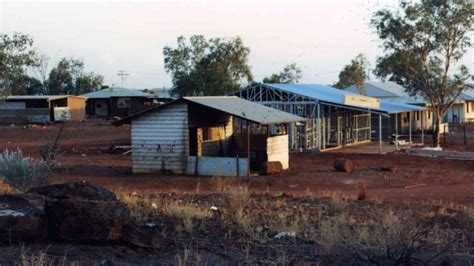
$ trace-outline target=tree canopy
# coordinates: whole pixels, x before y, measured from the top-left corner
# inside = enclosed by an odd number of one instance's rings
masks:
[[[64,58],[59,61],[58,65],[51,70],[48,80],[48,94],[55,95],[66,94],[79,95],[101,89],[103,82],[103,77],[92,72],[88,73],[84,73],[84,61],[72,58]]]
[[[263,78],[263,83],[279,83],[294,84],[299,82],[302,77],[302,71],[300,67],[295,63],[291,63],[291,64],[286,65],[283,70],[279,73],[277,74],[272,74],[271,76]]]
[[[176,96],[220,95],[230,93],[239,90],[243,80],[247,82],[251,82],[253,78],[248,61],[250,49],[244,45],[240,37],[229,39],[214,38],[207,40],[203,35],[194,35],[188,41],[181,35],[177,40],[177,47],[173,48],[168,46],[163,49],[165,68],[168,73],[171,73],[173,85],[171,93]]]
[[[465,82],[470,76],[466,66],[460,65],[456,72],[452,69],[459,61],[471,45],[470,36],[474,14],[474,10],[471,2],[467,0],[423,0],[416,2],[401,1],[399,7],[395,12],[385,9],[378,11],[373,17],[371,22],[383,43],[385,54],[377,59],[375,74],[380,77],[387,78],[404,86],[411,95],[420,95],[428,100],[436,117],[435,133],[433,139],[434,145],[439,145],[440,125],[443,115],[465,87]]]
[[[38,53],[33,47],[33,39],[25,34],[15,33],[11,35],[3,34],[0,35],[0,93],[4,95],[37,95],[48,94],[52,95],[67,94],[80,95],[92,91],[100,89],[103,83],[103,77],[97,74],[84,72],[84,64],[82,60],[70,58],[64,58],[59,61],[58,65],[51,70],[48,75],[48,70],[49,57]],[[29,73],[34,73],[37,78],[30,76]]]
[[[10,36],[6,34],[0,34],[0,91],[4,94],[11,94],[13,84],[14,82],[17,87],[24,78],[28,67],[33,67],[36,63],[36,53],[33,47],[33,39],[28,35],[19,33],[15,33]]]
[[[367,60],[363,54],[359,54],[353,59],[352,59],[350,64],[344,66],[343,70],[339,74],[339,81],[333,86],[340,89],[344,89],[350,86],[355,85],[361,93],[362,91],[363,85],[366,79],[368,79],[368,64]]]

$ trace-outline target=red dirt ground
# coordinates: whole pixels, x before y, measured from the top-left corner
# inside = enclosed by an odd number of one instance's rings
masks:
[[[290,158],[291,170],[272,176],[253,176],[246,181],[252,192],[259,193],[328,196],[340,194],[349,197],[355,197],[364,187],[368,200],[384,201],[396,203],[407,202],[450,204],[474,204],[474,161],[451,160],[419,157],[406,155],[401,152],[382,155],[349,153],[351,149],[343,149],[329,153],[311,153],[291,154]],[[114,189],[133,190],[153,190],[158,192],[207,193],[215,187],[216,178],[157,174],[131,174],[131,155],[104,153],[112,143],[130,143],[130,130],[128,126],[113,127],[103,120],[89,120],[88,122],[67,125],[61,143],[60,164],[53,177],[53,182],[85,180]],[[0,126],[0,150],[19,147],[29,154],[36,156],[41,145],[53,140],[58,131],[59,125],[43,126]],[[335,172],[332,166],[334,159],[340,157],[353,159],[357,170],[352,173],[343,173]],[[470,138],[467,146],[458,143],[459,138],[453,137],[453,145],[449,146],[450,149],[473,150],[474,139]],[[379,171],[379,167],[395,166],[396,172]],[[412,185],[423,185],[418,187],[404,188]],[[235,178],[226,178],[226,180],[238,180]]]

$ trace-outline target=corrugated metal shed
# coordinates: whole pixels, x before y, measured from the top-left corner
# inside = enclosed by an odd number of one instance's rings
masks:
[[[284,91],[300,95],[315,99],[320,101],[339,105],[344,106],[344,98],[347,96],[356,96],[361,94],[354,93],[344,90],[342,90],[327,86],[318,84],[264,84],[262,85],[267,86]],[[425,110],[425,108],[417,106],[407,104],[390,102],[384,100],[380,100],[380,108],[369,109],[372,110],[390,114],[391,113],[399,113],[403,112],[412,111]],[[364,108],[359,106],[350,106],[363,110],[368,110],[368,108]]]
[[[183,97],[183,99],[221,111],[237,117],[264,125],[271,124],[305,121],[305,119],[301,117],[285,112],[272,108],[267,107],[235,96],[206,96],[202,97]]]
[[[142,97],[151,98],[155,97],[151,94],[142,92],[137,90],[122,88],[108,88],[101,90],[92,92],[82,95],[83,96],[88,98],[97,99],[103,99],[113,97]]]

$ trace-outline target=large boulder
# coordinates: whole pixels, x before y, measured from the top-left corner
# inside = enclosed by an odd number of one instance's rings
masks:
[[[48,236],[53,239],[62,241],[85,242],[102,242],[117,241],[121,240],[122,229],[124,226],[133,222],[130,217],[130,213],[128,208],[125,204],[114,201],[101,201],[78,199],[46,199],[46,210],[48,222]]]
[[[3,195],[0,195],[0,243],[7,244],[27,241],[32,240],[43,240],[46,236],[46,226],[45,203],[43,197],[33,194],[7,194]]]
[[[117,200],[115,194],[106,188],[98,187],[85,182],[58,184],[35,188],[28,191],[30,193],[34,193],[45,196],[45,211],[48,223],[48,238],[59,241],[91,243],[122,242],[140,247],[147,247],[151,248],[158,247],[158,241],[154,234],[145,231],[137,226],[131,217],[129,209],[127,205]]]
[[[75,182],[69,183],[57,184],[33,188],[26,192],[29,193],[36,193],[52,199],[74,199],[104,201],[117,201],[115,194],[109,190],[104,188],[95,186],[85,181],[80,182]]]

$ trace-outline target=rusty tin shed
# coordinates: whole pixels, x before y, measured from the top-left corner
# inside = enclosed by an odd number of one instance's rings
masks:
[[[170,172],[180,174],[198,175],[243,176],[248,175],[251,170],[258,170],[265,161],[279,161],[286,170],[289,166],[287,124],[305,120],[301,117],[284,112],[258,104],[233,96],[219,96],[217,97],[187,97],[137,113],[114,123],[116,125],[131,123],[132,155],[132,167],[134,173]]]

